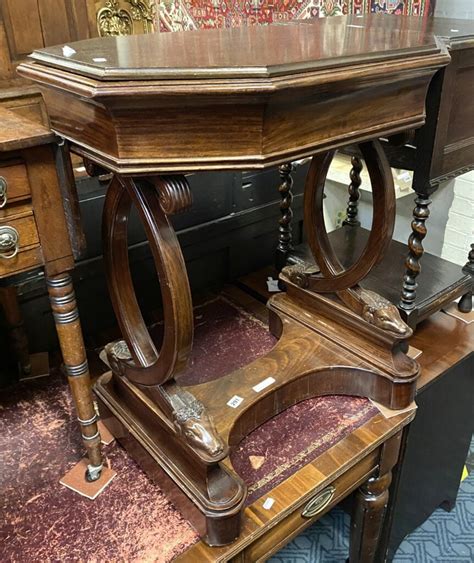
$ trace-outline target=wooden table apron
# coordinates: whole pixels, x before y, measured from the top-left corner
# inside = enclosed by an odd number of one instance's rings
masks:
[[[423,125],[426,92],[433,74],[450,60],[447,51],[431,34],[409,29],[407,18],[362,18],[332,18],[293,25],[100,39],[71,44],[72,54],[60,46],[34,52],[32,61],[18,67],[21,74],[40,83],[54,130],[70,141],[72,150],[84,156],[90,173],[113,172],[106,198],[103,224],[104,256],[110,293],[125,342],[111,343],[106,349],[114,373],[100,380],[95,390],[104,406],[120,420],[141,447],[180,488],[182,507],[207,543],[222,546],[238,536],[246,489],[227,459],[229,449],[260,424],[302,399],[325,394],[347,394],[370,397],[393,408],[404,408],[413,400],[419,365],[404,353],[411,332],[392,304],[358,285],[382,256],[392,236],[395,210],[393,180],[386,158],[376,138]],[[270,330],[280,339],[274,349],[248,366],[209,383],[181,389],[175,379],[188,361],[193,339],[192,303],[184,260],[169,217],[191,207],[192,198],[185,172],[202,170],[263,168],[314,155],[305,187],[305,224],[311,249],[321,272],[304,266],[283,268],[280,279],[287,291],[270,299]],[[374,205],[372,230],[367,247],[353,266],[344,269],[328,242],[322,211],[324,183],[334,150],[349,143],[359,143],[370,174]],[[164,312],[164,336],[159,350],[151,339],[139,309],[130,274],[127,244],[127,223],[131,206],[136,206],[148,238],[160,280]]]

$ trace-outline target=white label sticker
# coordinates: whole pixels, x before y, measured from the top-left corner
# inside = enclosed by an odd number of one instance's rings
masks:
[[[274,498],[268,497],[263,504],[263,508],[267,510],[270,510],[274,504],[275,502]]]
[[[229,407],[236,408],[242,403],[244,399],[243,398],[236,395],[235,394],[227,403],[227,404]]]
[[[253,387],[254,392],[259,392],[263,390],[277,381],[272,377],[269,377],[264,380],[258,384]]]
[[[66,45],[62,47],[63,54],[65,57],[69,57],[75,54],[76,52],[75,50],[67,45]]]
[[[267,288],[269,292],[279,292],[281,291],[278,285],[278,280],[273,279],[272,277],[268,277],[267,280]]]
[[[95,57],[97,58],[93,58],[93,62],[97,63],[106,62],[107,62],[107,59],[103,57]]]

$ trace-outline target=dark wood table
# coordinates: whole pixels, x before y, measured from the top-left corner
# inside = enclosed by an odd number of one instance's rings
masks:
[[[392,560],[400,543],[419,526],[439,507],[449,510],[454,508],[463,470],[474,430],[474,325],[465,323],[444,313],[436,313],[420,324],[410,344],[423,352],[419,359],[421,375],[418,381],[416,402],[418,407],[415,421],[404,431],[401,459],[394,473],[386,524],[382,533],[382,540],[376,560],[382,562]]]
[[[111,299],[124,338],[105,347],[112,370],[94,386],[103,410],[121,429],[119,438],[166,490],[209,545],[222,546],[231,543],[241,532],[241,516],[247,494],[245,484],[233,470],[227,454],[251,431],[290,406],[312,396],[344,393],[372,398],[394,409],[407,408],[413,400],[420,366],[405,353],[411,332],[392,303],[358,285],[382,258],[392,238],[395,210],[393,180],[379,138],[423,125],[425,97],[432,76],[450,61],[446,48],[431,33],[412,29],[409,18],[333,18],[289,25],[96,39],[35,51],[30,62],[19,66],[21,75],[39,82],[54,130],[69,141],[72,150],[84,157],[90,174],[113,173],[105,201],[103,226],[104,256]],[[193,338],[192,302],[183,256],[169,217],[187,210],[193,202],[185,172],[220,169],[261,169],[312,155],[305,194],[305,223],[312,252],[322,273],[295,268],[282,270],[281,280],[288,291],[269,300],[271,331],[280,341],[266,356],[215,381],[182,387],[176,379],[188,362]],[[374,196],[374,221],[368,243],[358,261],[346,270],[335,255],[321,221],[324,182],[335,148],[358,142],[370,172]],[[130,274],[127,243],[127,224],[132,204],[137,208],[152,250],[160,282],[164,313],[163,341],[155,343],[146,328]],[[390,454],[360,491],[358,535],[350,558],[355,561],[371,561],[380,529],[395,454]]]
[[[88,366],[70,272],[75,266],[68,227],[67,197],[67,193],[61,189],[61,152],[57,139],[50,129],[0,107],[0,118],[2,125],[0,133],[0,184],[2,188],[0,211],[0,280],[8,280],[8,286],[1,289],[2,301],[15,334],[15,348],[22,366],[28,366],[29,360],[27,342],[21,329],[21,317],[17,306],[15,290],[10,287],[17,276],[40,269],[44,270],[52,310],[66,370],[75,404],[85,446],[89,454],[89,474],[93,479],[102,469],[101,457],[97,454],[100,438],[97,428],[97,418],[92,401]]]

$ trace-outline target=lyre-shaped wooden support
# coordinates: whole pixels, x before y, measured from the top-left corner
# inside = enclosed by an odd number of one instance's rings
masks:
[[[191,295],[184,259],[175,233],[168,216],[184,211],[192,205],[191,193],[185,176],[160,176],[139,180],[115,175],[109,186],[104,207],[103,224],[104,256],[109,290],[115,312],[124,340],[112,343],[105,348],[114,376],[96,385],[96,392],[103,405],[121,420],[134,417],[142,423],[154,421],[146,442],[155,453],[159,466],[176,480],[199,512],[206,515],[204,522],[196,525],[210,544],[229,543],[239,534],[240,513],[246,490],[244,484],[218,463],[228,455],[228,447],[221,438],[203,404],[188,391],[179,387],[173,378],[187,365],[193,341],[193,315]],[[127,225],[132,203],[137,208],[149,242],[160,283],[164,317],[164,333],[159,351],[149,333],[139,307],[133,284],[128,256]],[[228,521],[225,532],[219,529],[223,520]]]
[[[393,378],[402,374],[412,378],[419,368],[400,351],[407,346],[403,343],[412,333],[411,329],[403,322],[396,307],[380,295],[365,289],[359,285],[376,264],[380,262],[391,241],[395,218],[395,198],[392,174],[382,148],[378,140],[360,144],[360,149],[368,170],[372,186],[373,198],[372,228],[366,245],[356,262],[346,269],[341,263],[332,247],[324,224],[323,205],[324,187],[329,167],[334,155],[332,151],[314,157],[306,181],[304,207],[305,211],[304,222],[308,242],[317,266],[310,268],[299,265],[284,268],[280,277],[287,287],[289,295],[316,309],[353,331],[352,346],[363,348],[363,343],[357,341],[361,335],[380,346],[379,360],[382,356]],[[335,300],[331,295],[338,297],[340,301]]]
[[[398,310],[375,294],[362,289],[358,284],[380,258],[390,239],[393,228],[394,196],[389,174],[378,143],[366,143],[361,147],[374,185],[374,211],[373,232],[359,262],[347,270],[342,267],[329,244],[323,225],[322,206],[324,181],[333,153],[314,157],[307,180],[305,196],[306,224],[310,245],[322,273],[284,268],[281,275],[288,289],[269,300],[270,329],[280,341],[268,354],[243,367],[216,380],[184,388],[178,386],[174,378],[185,366],[190,354],[193,335],[192,303],[186,269],[177,238],[168,216],[188,208],[192,202],[185,176],[164,176],[142,179],[114,176],[108,191],[104,211],[104,254],[111,297],[124,340],[107,345],[106,350],[113,373],[102,377],[95,386],[103,417],[118,426],[118,437],[151,475],[160,473],[159,482],[162,487],[172,480],[178,485],[179,494],[173,489],[173,501],[185,511],[206,542],[212,545],[227,544],[238,535],[242,509],[246,496],[246,486],[233,470],[228,454],[250,431],[295,403],[317,395],[344,394],[370,397],[392,408],[405,408],[413,399],[418,365],[403,352],[404,339],[411,333],[398,316]],[[127,245],[127,223],[132,203],[136,206],[145,229],[160,280],[164,315],[164,337],[159,351],[151,339],[140,311],[131,278]],[[331,291],[340,299],[330,299]]]
[[[167,216],[183,211],[192,204],[189,188],[184,177],[157,177],[150,180],[135,181],[130,178],[114,176],[108,189],[104,210],[103,230],[104,252],[109,290],[122,334],[130,349],[133,362],[124,362],[123,368],[128,379],[134,383],[150,386],[164,383],[181,370],[186,364],[191,350],[193,337],[193,323],[191,295],[187,276],[181,276],[185,266],[178,240]],[[138,305],[129,266],[127,235],[128,219],[132,201],[138,210],[147,235],[160,281],[165,324],[162,346],[159,353],[152,341]]]
[[[315,293],[336,293],[348,307],[368,322],[377,327],[405,338],[410,332],[408,326],[403,323],[396,308],[387,301],[373,292],[363,289],[358,285],[382,258],[391,241],[395,218],[395,200],[393,180],[387,160],[377,140],[359,145],[366,162],[372,185],[373,197],[373,210],[372,227],[367,244],[356,262],[347,269],[343,267],[332,247],[324,224],[323,203],[324,187],[329,167],[334,156],[333,151],[314,157],[306,181],[304,208],[305,212],[304,220],[309,246],[320,271],[305,273],[299,266],[286,268],[284,274],[298,285]]]

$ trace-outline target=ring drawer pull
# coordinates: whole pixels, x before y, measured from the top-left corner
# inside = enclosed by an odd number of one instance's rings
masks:
[[[336,490],[334,486],[331,485],[319,493],[309,501],[305,507],[302,512],[302,516],[306,518],[310,518],[315,516],[326,508],[333,498]]]
[[[8,185],[7,181],[4,177],[0,176],[0,209],[5,207],[7,203],[7,189]]]
[[[18,231],[14,228],[10,226],[4,226],[0,228],[0,259],[11,259],[15,257],[18,253],[19,249],[19,236]]]

